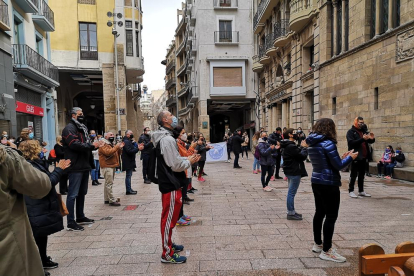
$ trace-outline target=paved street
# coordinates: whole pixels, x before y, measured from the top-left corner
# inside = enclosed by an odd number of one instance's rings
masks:
[[[243,170],[234,170],[231,163],[206,164],[207,182],[201,184],[195,181],[198,192],[189,196],[196,200],[189,206],[185,205],[185,213],[193,217],[195,222],[190,226],[176,228],[173,239],[176,243],[185,245],[184,253],[189,257],[187,263],[182,265],[160,264],[161,240],[159,225],[161,208],[160,195],[156,184],[147,185],[143,183],[139,167],[133,177],[133,189],[138,191],[138,196],[125,196],[124,174],[117,174],[114,194],[121,199],[122,208],[103,205],[103,186],[89,186],[85,214],[97,222],[79,233],[63,231],[50,237],[48,253],[61,267],[50,271],[51,275],[209,275],[357,275],[356,250],[364,244],[374,242],[383,246],[386,252],[391,253],[399,242],[414,240],[414,184],[401,181],[386,181],[368,177],[365,190],[371,194],[373,198],[352,199],[346,194],[348,174],[344,172],[340,212],[335,231],[334,244],[348,259],[347,263],[337,264],[320,260],[311,250],[313,241],[312,222],[314,203],[309,177],[302,180],[295,202],[297,212],[303,213],[304,221],[286,221],[286,200],[287,182],[279,180],[270,184],[276,189],[270,193],[262,191],[259,175],[252,175],[252,160],[239,160]],[[128,205],[138,206],[135,210],[123,210]],[[308,163],[308,174],[312,171]]]

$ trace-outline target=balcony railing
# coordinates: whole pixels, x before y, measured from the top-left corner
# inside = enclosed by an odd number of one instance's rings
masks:
[[[260,59],[265,56],[266,50],[265,44],[261,45],[259,45],[259,53],[258,58]]]
[[[166,106],[169,107],[175,104],[176,104],[176,97],[174,96],[172,96],[168,98],[166,102]]]
[[[39,10],[39,0],[14,0],[15,3],[26,13],[37,13]],[[9,0],[8,2],[10,2]]]
[[[238,0],[214,0],[213,3],[215,9],[237,9],[238,7]]]
[[[301,30],[307,23],[311,17],[318,13],[318,1],[316,0],[291,0],[290,5],[290,29],[297,32]]]
[[[16,69],[28,69],[32,71],[36,71],[36,76],[39,73],[44,76],[53,80],[58,83],[59,81],[58,69],[51,63],[33,49],[28,46],[24,44],[13,44],[13,63],[16,67]]]
[[[81,46],[80,57],[83,60],[98,60],[98,54],[97,47],[91,46]]]
[[[186,59],[177,71],[177,76],[180,76],[184,71],[185,73],[185,70],[187,66],[187,61]]]
[[[214,34],[214,42],[217,44],[223,43],[224,44],[235,44],[239,43],[239,31],[215,31]]]
[[[270,0],[262,0],[259,4],[257,10],[257,11],[254,17],[254,23],[253,28],[255,29],[259,20],[259,19],[261,16],[265,7],[266,7]]]
[[[0,0],[0,29],[1,29],[5,31],[10,31],[10,26],[8,12],[8,5],[2,0]]]
[[[272,48],[273,48],[274,33],[270,33],[266,35],[265,40],[266,50],[268,50]]]
[[[168,75],[172,70],[175,66],[176,64],[174,59],[173,61],[169,62],[169,63],[166,68],[166,74]]]
[[[177,92],[178,97],[180,97],[184,95],[187,91],[188,87],[187,85],[183,85],[181,89]]]
[[[286,36],[289,32],[290,31],[289,26],[289,19],[283,19],[280,21],[275,23],[274,28],[274,40],[276,40],[280,38],[281,37]]]
[[[190,103],[196,103],[198,100],[198,96],[194,91],[193,93],[193,89],[194,89],[195,92],[195,88],[194,88],[190,88],[189,91],[188,98]]]
[[[173,78],[167,81],[166,86],[166,90],[168,90],[172,87],[176,85],[176,81],[174,77]]]
[[[33,21],[37,23],[43,30],[48,31],[54,31],[55,24],[54,23],[54,13],[44,0],[40,0],[38,6],[39,10],[38,12],[33,14]]]

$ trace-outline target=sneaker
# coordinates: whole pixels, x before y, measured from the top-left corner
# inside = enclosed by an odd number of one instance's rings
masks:
[[[273,175],[270,180],[271,181],[275,181],[275,177]]]
[[[366,173],[367,178],[368,177],[372,177],[373,176],[369,173]]]
[[[172,257],[171,256],[169,260],[162,258],[161,257],[161,262],[164,263],[169,263],[176,264],[185,263],[187,259],[186,257],[178,255],[177,253],[174,253]]]
[[[43,268],[46,269],[53,269],[58,267],[58,263],[52,261],[52,258],[49,256],[48,255],[46,262],[43,263]]]
[[[295,215],[301,217],[302,217],[302,214],[300,214],[296,212]]]
[[[191,221],[192,218],[189,216],[184,215],[180,218],[186,221]]]
[[[79,225],[75,222],[71,222],[67,224],[67,230],[70,231],[84,231],[84,227],[83,227]]]
[[[379,174],[378,173],[376,177],[378,178],[381,178],[381,175]]]
[[[204,172],[203,171],[202,176],[209,176]]]
[[[285,181],[289,180],[288,179],[286,176],[282,179]]]
[[[266,192],[271,192],[272,190],[273,189],[268,186],[266,186],[266,187],[262,189]]]
[[[312,252],[317,253],[321,253],[323,250],[323,245],[321,244],[322,245],[317,245],[315,242],[312,249]]]
[[[287,220],[302,220],[302,217],[297,215],[298,214],[293,214],[295,215],[287,215]]]
[[[205,182],[206,181],[203,177],[199,177],[198,180],[200,182]]]
[[[122,205],[118,202],[113,202],[109,203],[109,206],[120,206]]]
[[[359,196],[366,197],[371,197],[371,195],[366,193],[367,192],[361,192],[360,191]]]
[[[189,193],[194,194],[194,191],[193,190],[190,190],[186,192]]]
[[[151,181],[147,179],[148,180],[144,180],[144,184],[151,184]]]
[[[172,248],[175,253],[182,252],[184,250],[184,246],[182,245],[177,245],[173,243],[172,246]]]
[[[193,187],[192,186],[191,191],[195,192],[193,191],[198,191],[198,189],[197,189]]]
[[[190,224],[190,222],[185,220],[181,218],[177,221],[176,225],[179,226],[189,226]]]
[[[350,192],[349,195],[351,198],[358,198],[358,197],[354,192]]]
[[[255,170],[253,170],[253,174],[257,174],[259,173]]]
[[[389,179],[388,180],[392,178],[389,176],[385,176],[385,179]]]
[[[76,219],[76,221],[77,223],[82,225],[89,224],[93,224],[95,221],[92,219],[90,219],[86,217],[80,219]]]
[[[257,170],[258,173],[261,173],[261,170]]]
[[[336,252],[336,249],[332,248],[327,252],[322,251],[320,255],[319,256],[320,259],[330,261],[341,263],[346,262],[346,258],[342,256]]]

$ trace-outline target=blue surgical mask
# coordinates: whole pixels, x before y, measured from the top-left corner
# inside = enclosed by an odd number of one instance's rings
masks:
[[[92,138],[96,137],[96,134],[91,134],[90,137],[94,137]]]
[[[177,117],[173,116],[172,121],[171,127],[174,128],[178,126],[178,121]]]
[[[34,133],[29,133],[29,139],[33,139],[34,137]]]
[[[402,152],[399,150],[397,150],[396,153],[399,154]]]
[[[386,153],[390,152],[390,149],[385,149],[385,152],[388,152]]]

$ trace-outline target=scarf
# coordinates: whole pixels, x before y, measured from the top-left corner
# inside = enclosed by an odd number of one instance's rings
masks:
[[[90,138],[88,134],[88,130],[86,126],[83,124],[79,122],[73,118],[72,119],[72,120],[78,128],[79,129],[83,130],[85,136],[86,142],[87,144],[91,143],[91,142]]]

